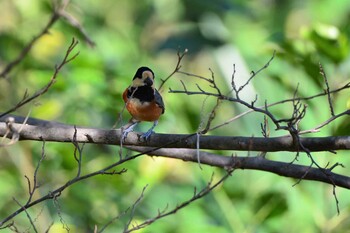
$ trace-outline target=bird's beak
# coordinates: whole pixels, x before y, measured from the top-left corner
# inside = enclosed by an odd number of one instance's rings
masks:
[[[153,84],[153,80],[149,77],[147,77],[144,81],[144,82],[146,85],[147,86],[152,86]]]

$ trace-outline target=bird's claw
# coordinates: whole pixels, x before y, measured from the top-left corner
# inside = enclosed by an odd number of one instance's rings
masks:
[[[121,142],[125,142],[125,140],[127,136],[128,132],[123,132],[121,139]]]
[[[133,127],[130,127],[126,129],[124,131],[123,129],[121,140],[121,142],[125,142],[125,141],[127,137],[128,133],[133,131]]]
[[[152,130],[150,130],[146,132],[140,136],[141,139],[148,140],[148,139],[151,135],[151,134],[155,132]]]

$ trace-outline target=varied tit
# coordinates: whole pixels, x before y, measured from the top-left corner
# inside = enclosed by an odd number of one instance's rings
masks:
[[[146,67],[140,67],[137,71],[133,78],[132,85],[127,88],[123,93],[123,99],[126,105],[126,108],[131,115],[132,116],[126,129],[124,129],[122,137],[123,142],[127,136],[139,122],[144,121],[154,122],[153,126],[145,133],[140,137],[147,140],[152,133],[158,122],[159,117],[165,112],[164,102],[159,92],[155,89],[154,84],[154,72],[150,68]]]

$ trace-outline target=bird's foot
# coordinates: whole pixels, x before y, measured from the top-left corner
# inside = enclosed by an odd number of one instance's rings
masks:
[[[149,130],[140,136],[140,138],[146,140],[147,141],[149,137],[150,137],[152,133],[154,133],[153,129],[151,129]]]
[[[153,129],[157,126],[158,122],[157,120],[156,120],[151,128],[140,137],[141,139],[145,139],[147,141],[149,137],[150,137],[152,133],[154,133]]]
[[[128,133],[133,131],[133,129],[135,125],[135,124],[132,125],[122,131],[121,143],[124,142],[127,137]]]

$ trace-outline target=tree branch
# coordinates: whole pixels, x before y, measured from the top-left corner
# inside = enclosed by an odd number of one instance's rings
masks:
[[[21,101],[20,101],[13,107],[7,111],[3,113],[0,114],[0,118],[16,110],[21,107],[37,98],[47,92],[50,88],[56,81],[58,74],[63,67],[65,65],[74,59],[78,56],[79,52],[75,54],[70,57],[71,54],[74,49],[78,43],[78,41],[77,40],[73,38],[71,43],[67,50],[65,55],[60,64],[56,66],[53,74],[50,80],[46,85],[36,92],[31,96],[28,96],[27,91],[24,95]]]
[[[303,180],[310,180],[323,182],[345,188],[350,189],[350,177],[344,176],[332,172],[334,165],[327,169],[320,170],[319,168],[311,168],[306,166],[283,162],[273,161],[266,159],[262,156],[251,157],[225,156],[210,153],[201,151],[200,153],[201,163],[202,164],[228,169],[247,169],[271,172],[281,176],[294,178],[298,179],[303,178]],[[197,162],[197,151],[193,149],[159,149],[146,147],[128,146],[126,148],[139,152],[144,152],[151,156],[158,156],[170,158],[179,159],[186,161]],[[340,166],[340,164],[336,164],[335,166]],[[152,152],[147,152],[153,150]]]
[[[7,74],[11,72],[12,69],[22,61],[32,48],[33,46],[38,40],[40,38],[44,35],[48,33],[49,29],[58,21],[61,16],[61,13],[65,11],[64,10],[69,2],[65,1],[54,9],[52,14],[48,22],[44,28],[36,35],[35,35],[29,43],[24,47],[20,53],[12,62],[8,63],[6,67],[0,72],[0,78],[4,78]]]
[[[292,136],[275,137],[267,138],[262,137],[222,136],[213,136],[201,135],[200,148],[203,149],[229,150],[274,152],[279,151],[303,151],[302,146],[294,144]],[[13,123],[12,126],[16,129],[22,128],[21,132],[18,132],[19,136],[19,140],[24,140],[64,142],[72,143],[72,136],[75,132],[74,126],[58,123],[57,125],[53,123],[51,125],[44,121],[42,125],[23,125],[19,123]],[[130,132],[123,145],[129,145],[155,147],[170,148],[186,148],[193,149],[197,148],[197,141],[196,134],[152,134],[148,141],[140,141],[138,132]],[[89,143],[100,144],[119,145],[121,134],[121,129],[114,130],[93,128],[77,127],[76,138],[76,143]],[[336,136],[334,137],[300,137],[301,144],[311,152],[320,151],[350,150],[350,136]],[[7,129],[6,123],[0,122],[0,136],[5,136]],[[8,132],[7,137],[11,138],[12,134]]]
[[[156,221],[160,219],[168,216],[174,214],[180,210],[184,208],[190,204],[202,198],[208,194],[214,189],[224,182],[228,177],[232,174],[233,170],[230,170],[218,181],[214,183],[213,180],[213,176],[212,178],[205,187],[198,192],[196,188],[195,187],[194,194],[191,199],[189,199],[179,204],[174,208],[168,211],[166,211],[166,209],[162,211],[158,211],[158,215],[152,218],[148,219],[143,222],[139,224],[134,225],[131,229],[126,229],[122,232],[124,233],[128,233],[141,229],[150,225]]]
[[[301,138],[297,148],[291,136],[273,138],[257,137],[236,137],[210,136],[202,135],[200,142],[200,149],[240,150],[245,151],[262,151],[266,152],[279,151],[303,151],[303,148],[307,148],[308,152],[313,151],[319,151],[350,150],[350,136],[338,137],[308,138]],[[233,157],[221,156],[204,152],[200,152],[200,157],[201,163],[213,166],[221,167],[226,169],[230,167],[237,169],[251,169],[271,172],[282,176],[310,180],[315,180],[327,183],[331,183],[341,187],[350,188],[350,178],[333,173],[331,169],[310,168],[309,166],[304,166],[281,162],[267,160],[262,157]],[[66,142],[72,143],[71,135],[74,135],[76,143],[87,143],[119,145],[120,138],[121,134],[120,130],[112,130],[88,128],[77,127],[53,122],[50,124],[46,121],[28,118],[28,122],[42,123],[35,126],[31,125],[13,124],[15,128],[23,126],[22,130],[19,134],[20,140],[28,140]],[[151,155],[167,157],[190,161],[197,162],[197,144],[196,134],[185,135],[167,134],[153,134],[148,142],[139,141],[137,133],[130,133],[124,144],[128,148]],[[0,123],[0,136],[3,136],[6,131],[6,127],[5,123]],[[183,149],[173,149],[176,148],[191,148],[195,150]]]

